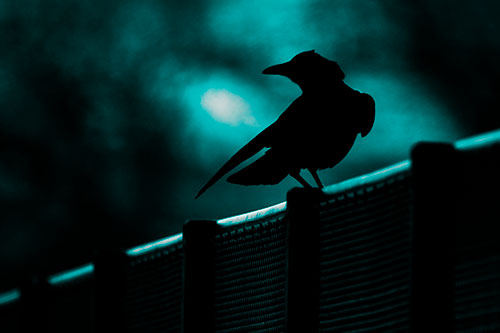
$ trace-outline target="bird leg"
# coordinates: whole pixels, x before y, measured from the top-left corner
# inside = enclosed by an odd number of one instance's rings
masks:
[[[313,177],[318,186],[318,188],[322,188],[324,187],[316,171],[317,170],[312,169],[308,169],[311,174]]]
[[[301,176],[299,172],[296,172],[289,174],[294,178],[305,188],[311,188],[311,185]]]

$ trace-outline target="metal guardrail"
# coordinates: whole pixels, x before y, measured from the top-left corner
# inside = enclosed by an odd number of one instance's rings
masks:
[[[162,256],[171,252],[171,249],[175,248],[180,249],[175,260],[177,267],[175,272],[176,276],[182,273],[182,268],[179,260],[185,260],[183,256],[185,250],[182,245],[185,241],[185,236],[183,233],[179,233],[128,249],[122,252],[123,256],[122,257],[118,256],[123,263],[120,263],[114,271],[110,272],[98,273],[99,269],[94,262],[90,263],[68,270],[48,276],[46,281],[50,287],[54,287],[71,285],[71,283],[83,280],[94,279],[97,273],[102,277],[107,275],[112,284],[113,278],[121,274],[125,276],[129,273],[122,273],[122,269],[129,269],[127,265],[136,265],[142,263],[149,262],[154,263]],[[356,195],[356,189],[360,189],[360,191],[371,191],[371,188],[376,187],[385,182],[386,180],[396,178],[404,174],[412,172],[415,166],[413,156],[411,160],[406,160],[368,174],[353,178],[324,188],[321,193],[328,198],[337,198],[338,196],[343,197],[344,194],[349,195]],[[286,217],[290,208],[288,202],[283,202],[273,206],[247,213],[235,216],[212,221],[215,224],[219,231],[212,235],[201,235],[200,237],[205,237],[210,245],[209,238],[218,236],[220,240],[224,233],[230,232],[235,234],[235,238],[240,231],[242,236],[247,232],[249,233],[246,237],[255,237],[251,234],[256,231],[258,233],[265,229],[259,229],[259,221],[273,221],[274,218],[278,216],[285,216]],[[500,145],[500,130],[498,130],[457,141],[449,146],[450,147],[460,154],[466,154],[470,151],[480,150],[487,147]],[[3,308],[10,308],[18,303],[25,297],[22,288],[17,288],[1,293],[0,294],[0,314]],[[312,246],[314,248],[313,244],[308,243],[307,239],[300,245],[292,245],[296,242],[287,238],[287,248],[291,246],[296,247]],[[432,259],[432,253],[426,250],[417,247],[415,251],[424,251],[424,257],[427,256]],[[461,307],[461,312],[460,316],[465,316],[464,303],[459,303]],[[421,210],[422,204],[428,204],[428,202],[420,202],[416,207],[417,210]],[[440,236],[446,236],[447,229],[443,226]],[[139,276],[135,276],[139,273],[137,271],[132,279],[144,279]],[[415,303],[414,308],[418,309],[423,303]],[[434,179],[435,181],[440,182],[441,178],[438,174]],[[181,320],[181,316],[176,314],[175,322]],[[296,236],[292,236],[295,237],[300,238],[301,234],[295,229]],[[298,260],[298,265],[309,265],[308,263],[299,261]],[[223,267],[224,263],[225,262],[221,261],[216,265],[220,265],[217,267]],[[119,293],[122,287],[115,290],[115,297]],[[119,300],[109,300],[110,304],[115,304]],[[314,230],[307,233],[306,237],[314,234]],[[430,163],[426,170],[430,170],[434,167]],[[464,282],[462,277],[461,285],[471,283],[473,282]],[[444,279],[440,283],[446,283],[450,281]],[[474,184],[469,184],[469,189],[475,186]],[[429,245],[432,249],[432,240],[431,238]],[[329,203],[320,203],[325,207]],[[147,284],[140,288],[149,288]],[[290,272],[287,267],[287,276],[289,276]],[[439,267],[439,263],[437,260],[435,266]],[[429,217],[435,219],[435,216],[427,215]],[[148,302],[153,301],[153,298],[149,298]],[[422,169],[422,164],[416,166]],[[422,263],[415,262],[417,266]],[[176,301],[180,307],[181,302]],[[211,253],[207,258],[210,260]],[[483,267],[480,269],[487,269],[487,267]],[[168,272],[166,271],[160,274],[165,274]],[[443,325],[447,325],[450,323],[443,323]],[[439,157],[439,152],[435,156]],[[440,166],[442,171],[444,166]],[[286,221],[287,226],[290,221]],[[418,231],[420,236],[422,231]],[[176,329],[180,329],[177,324]],[[146,282],[149,283],[158,283],[156,282]],[[207,287],[211,288],[210,283]],[[435,188],[439,189],[441,185]],[[183,296],[174,296],[178,298]],[[422,190],[421,187],[417,192]],[[153,297],[152,293],[149,297]],[[434,187],[431,183],[431,187],[434,188]],[[287,237],[289,237],[287,230]],[[287,254],[287,261],[289,258]],[[116,258],[112,256],[109,258]],[[150,272],[157,272],[154,270]],[[133,297],[130,295],[126,297]],[[432,233],[431,229],[428,230]],[[441,216],[447,216],[445,214]],[[435,223],[439,223],[437,220]],[[227,239],[231,239],[232,236]],[[291,311],[289,308],[287,311]],[[259,244],[258,242],[254,244]]]
[[[385,177],[389,177],[393,174],[411,168],[411,160],[405,160],[393,165],[380,169],[368,174],[357,177],[335,184],[328,186],[324,189],[325,194],[331,194],[341,192],[354,187],[363,186],[369,183],[374,183]],[[217,220],[217,224],[226,225],[244,223],[286,210],[286,201],[275,205],[247,213]],[[454,145],[456,149],[465,150],[500,142],[500,130],[496,130],[456,141]],[[125,250],[128,256],[133,256],[138,255],[164,247],[169,246],[177,242],[182,242],[182,233],[173,235]],[[93,265],[89,263],[83,266],[63,272],[51,275],[48,280],[55,284],[77,278],[81,275],[91,274],[93,271]],[[19,297],[19,291],[11,290],[0,295],[0,305],[6,302],[11,302]]]

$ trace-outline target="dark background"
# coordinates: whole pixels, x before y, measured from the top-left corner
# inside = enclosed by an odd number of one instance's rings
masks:
[[[241,146],[274,120],[301,91],[285,78],[260,75],[262,68],[288,60],[298,52],[312,49],[341,64],[348,84],[375,97],[377,108],[375,127],[367,138],[359,139],[350,155],[336,168],[319,174],[328,185],[406,159],[411,145],[420,140],[450,141],[500,127],[499,102],[500,47],[499,30],[500,4],[494,0],[461,4],[454,1],[352,1],[259,1],[237,0],[203,1],[76,1],[22,0],[0,3],[0,292],[35,274],[49,274],[88,262],[97,248],[126,248],[182,231],[183,221],[192,218],[222,218],[282,202],[295,181],[288,178],[277,186],[248,188],[220,182],[195,202],[194,195],[215,170]]]

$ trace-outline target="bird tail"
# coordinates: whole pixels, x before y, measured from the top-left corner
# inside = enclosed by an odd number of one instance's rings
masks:
[[[195,199],[199,197],[210,187],[226,174],[243,162],[249,158],[254,155],[267,146],[268,130],[269,128],[259,134],[231,157],[217,172],[201,189],[198,193]]]
[[[283,168],[284,164],[280,162],[278,157],[273,155],[269,152],[251,164],[227,178],[227,181],[234,184],[245,185],[272,185],[277,184],[283,180],[288,174],[288,169]]]

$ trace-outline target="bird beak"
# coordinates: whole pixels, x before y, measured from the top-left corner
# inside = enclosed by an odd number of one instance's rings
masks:
[[[267,68],[262,71],[262,74],[275,75],[280,75],[288,77],[290,72],[290,67],[291,67],[289,62],[288,62],[276,65]]]

